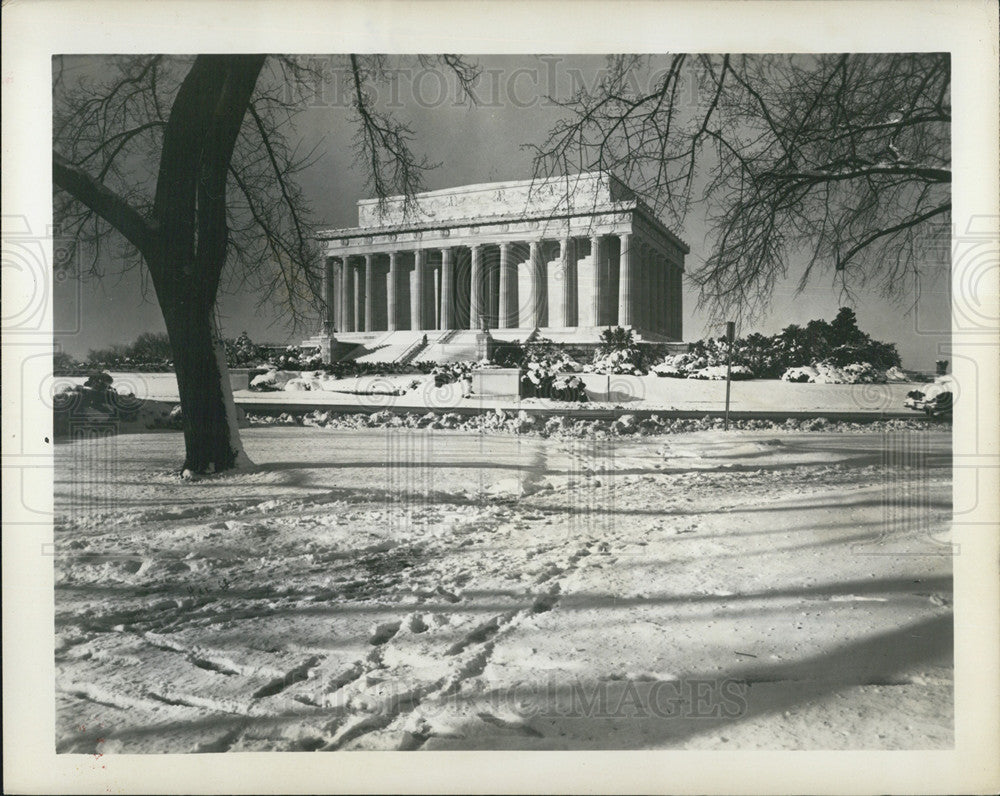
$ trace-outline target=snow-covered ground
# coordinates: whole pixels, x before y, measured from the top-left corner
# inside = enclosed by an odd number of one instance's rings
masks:
[[[175,475],[184,443],[175,431],[66,442],[56,448],[56,594],[57,750],[78,753],[371,749],[586,749],[590,748],[765,749],[948,749],[953,743],[950,433],[939,431],[872,433],[703,432],[646,438],[564,439],[435,430],[256,427],[242,433],[259,470],[184,483]]]
[[[405,412],[428,408],[443,411],[458,407],[493,409],[541,408],[560,403],[536,398],[516,399],[476,396],[464,397],[461,385],[452,382],[436,389],[432,376],[411,374],[323,380],[316,389],[268,392],[237,389],[233,392],[236,403],[248,411],[262,405],[361,407]],[[803,384],[777,380],[735,381],[731,386],[731,407],[734,412],[824,412],[875,413],[898,412],[912,414],[903,407],[909,391],[929,387],[919,383],[865,384]],[[581,374],[592,397],[583,408],[614,408],[721,412],[725,404],[725,384],[717,381],[665,378],[654,376],[605,376]],[[174,374],[111,373],[115,387],[144,400],[176,402],[178,393]],[[60,377],[58,385],[82,384],[86,377]],[[282,372],[282,383],[294,374]],[[309,381],[308,373],[299,380]],[[389,394],[401,390],[401,395]]]

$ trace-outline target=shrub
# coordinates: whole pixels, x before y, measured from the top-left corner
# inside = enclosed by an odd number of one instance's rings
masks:
[[[602,332],[600,338],[601,342],[600,346],[599,353],[605,355],[615,351],[627,350],[635,347],[632,330],[619,327],[610,327]]]
[[[435,387],[441,387],[447,384],[457,382],[468,377],[473,367],[473,363],[469,362],[460,362],[456,363],[438,365],[431,371],[434,378]]]
[[[113,345],[104,349],[91,349],[88,353],[86,364],[87,369],[124,370],[146,372],[169,372],[172,368],[172,353],[167,333],[143,333],[131,343]]]
[[[235,340],[225,340],[225,347],[228,367],[251,367],[259,364],[267,359],[265,349],[253,343],[244,330]]]
[[[541,338],[526,345],[524,358],[522,363],[523,371],[521,378],[522,389],[525,397],[541,397],[575,401],[586,400],[582,380],[572,375],[584,369],[582,365],[569,357],[566,351],[546,338]]]
[[[289,346],[282,352],[268,358],[268,363],[281,370],[312,370],[321,369],[322,363],[318,348],[304,348],[297,346]]]
[[[875,341],[857,327],[854,311],[842,307],[832,323],[821,320],[811,320],[804,328],[794,324],[771,336],[754,333],[734,341],[732,347],[732,361],[734,376],[738,372],[742,378],[780,378],[791,381],[810,381],[816,367],[844,368],[858,364],[866,364],[878,372],[900,366],[899,355],[894,344]],[[715,369],[726,365],[730,353],[728,340],[722,337],[700,340],[692,344],[689,352],[664,358],[652,371],[660,376],[687,378],[714,378]]]
[[[631,330],[620,327],[610,327],[601,333],[601,343],[594,355],[593,361],[585,368],[589,373],[643,375],[647,369],[646,357],[644,351],[634,340]]]

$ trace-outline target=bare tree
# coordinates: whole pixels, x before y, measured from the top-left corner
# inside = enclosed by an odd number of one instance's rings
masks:
[[[92,62],[54,61],[53,175],[56,217],[63,234],[73,236],[92,252],[88,272],[99,277],[105,272],[102,251],[109,245],[122,245],[118,264],[147,268],[170,338],[183,413],[186,454],[183,471],[195,473],[226,470],[248,461],[242,451],[228,375],[213,312],[224,277],[240,288],[257,290],[263,301],[279,301],[290,315],[301,318],[318,302],[321,268],[313,242],[313,222],[295,176],[314,162],[313,153],[300,153],[291,121],[309,92],[289,90],[322,80],[324,75],[305,60],[254,55],[204,55],[191,58],[152,56],[102,59],[97,69]],[[348,72],[356,95],[350,110],[358,129],[356,145],[370,187],[380,198],[395,192],[410,196],[422,187],[422,174],[431,165],[417,158],[409,145],[413,131],[381,110],[365,84],[386,78],[386,59],[381,56],[349,56]],[[439,57],[467,92],[476,70],[453,55]]]
[[[663,65],[648,56],[613,56],[593,89],[581,89],[562,105],[570,112],[535,150],[536,176],[603,168],[619,175],[647,202],[679,224],[694,205],[704,204],[713,245],[704,265],[690,275],[701,290],[700,301],[717,317],[723,313],[752,318],[761,312],[795,257],[805,260],[799,290],[824,271],[832,274],[844,293],[871,287],[896,300],[905,296],[908,278],[920,273],[921,257],[946,232],[950,214],[950,62],[948,53],[721,56],[670,55]]]

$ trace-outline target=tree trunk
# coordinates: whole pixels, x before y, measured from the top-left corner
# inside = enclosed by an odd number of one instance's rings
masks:
[[[251,464],[242,450],[228,372],[213,313],[219,282],[227,254],[226,179],[238,135],[264,61],[265,55],[200,55],[178,88],[164,133],[152,218],[147,218],[82,168],[53,152],[53,180],[122,233],[141,253],[149,269],[171,342],[183,416],[186,456],[183,468],[184,474],[216,472]]]
[[[185,474],[217,472],[251,464],[242,449],[224,352],[215,327],[211,307],[196,306],[190,301],[168,301],[161,301],[174,358],[174,363],[183,413],[182,418],[186,453],[183,469]]]

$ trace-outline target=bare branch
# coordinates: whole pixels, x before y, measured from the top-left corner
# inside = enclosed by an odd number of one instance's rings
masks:
[[[128,202],[101,183],[95,180],[81,168],[69,162],[56,152],[53,152],[53,179],[56,185],[65,190],[117,229],[139,250],[143,252],[148,251],[155,239],[157,232],[155,226],[139,214]]]

